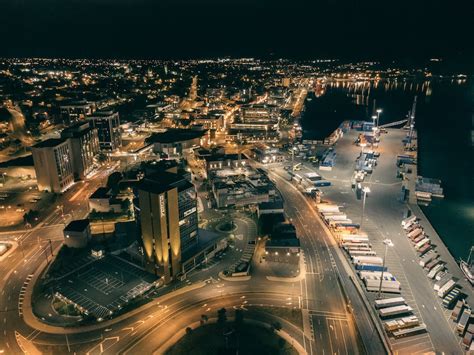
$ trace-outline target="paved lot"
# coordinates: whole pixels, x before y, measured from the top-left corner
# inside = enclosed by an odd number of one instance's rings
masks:
[[[402,149],[401,141],[404,135],[404,131],[398,130],[389,130],[389,134],[382,136],[379,150],[381,155],[373,174],[368,175],[363,185],[370,187],[372,193],[367,197],[364,221],[362,229],[367,232],[374,249],[379,256],[383,256],[384,250],[383,238],[391,238],[395,246],[389,249],[387,257],[387,265],[389,270],[402,284],[402,295],[413,309],[415,314],[427,325],[428,333],[401,339],[389,339],[393,350],[403,353],[417,353],[435,350],[446,353],[463,353],[459,344],[460,338],[454,335],[451,328],[453,324],[446,319],[446,311],[442,308],[440,300],[435,294],[432,287],[432,282],[426,277],[426,273],[418,264],[418,258],[411,244],[404,234],[400,226],[400,222],[408,206],[400,201],[401,181],[396,178],[396,156]],[[352,131],[344,136],[336,145],[337,157],[335,166],[332,171],[319,171],[308,164],[302,169],[301,173],[313,170],[332,182],[333,186],[326,188],[322,188],[324,194],[323,198],[342,206],[345,213],[356,223],[361,223],[362,203],[351,188],[351,178],[355,164],[355,160],[361,149],[353,144],[358,132]],[[375,299],[376,294],[368,293],[369,300]]]
[[[76,272],[58,282],[53,288],[61,294],[87,310],[93,315],[98,318],[104,318],[124,307],[127,303],[147,289],[150,288],[152,283],[156,280],[155,276],[137,268],[114,256],[108,256],[94,262],[87,267]]]

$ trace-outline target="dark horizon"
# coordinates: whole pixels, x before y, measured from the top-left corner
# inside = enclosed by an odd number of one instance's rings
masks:
[[[336,2],[329,0],[312,3],[296,0],[290,2],[276,1],[231,0],[223,4],[215,0],[163,0],[158,3],[150,0],[71,0],[66,2],[58,0],[24,0],[20,2],[6,0],[0,18],[0,32],[6,40],[0,51],[1,57],[98,58],[135,59],[179,59],[221,57],[241,57],[302,59],[335,58],[343,60],[400,60],[408,64],[423,62],[432,57],[440,57],[468,69],[474,57],[473,47],[469,41],[470,25],[468,1],[458,3],[456,8],[443,6],[440,2],[420,3],[400,2],[394,7],[374,1],[367,1],[360,4],[348,0]]]

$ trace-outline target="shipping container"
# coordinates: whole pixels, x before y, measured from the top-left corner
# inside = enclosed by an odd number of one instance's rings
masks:
[[[379,265],[363,264],[359,264],[355,265],[356,270],[361,271],[381,271],[383,270],[384,272],[387,271],[387,267],[383,267]]]
[[[416,326],[420,323],[417,317],[415,316],[407,316],[409,317],[404,317],[399,319],[391,320],[384,322],[384,327],[386,331],[392,332],[397,330]]]
[[[418,250],[426,244],[431,242],[430,241],[428,238],[424,238],[424,239],[415,244],[415,249]]]
[[[407,236],[408,237],[413,240],[422,234],[423,234],[423,229],[419,227],[408,233]]]
[[[356,264],[362,264],[381,265],[379,266],[383,265],[383,259],[379,257],[373,256],[361,256],[353,259],[353,262]]]

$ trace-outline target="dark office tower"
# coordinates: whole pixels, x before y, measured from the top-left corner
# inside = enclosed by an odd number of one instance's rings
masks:
[[[182,252],[196,245],[198,240],[197,230],[198,226],[196,193],[193,185],[181,175],[169,172],[160,173],[143,179],[139,186],[140,222],[145,255],[150,267],[154,265],[154,273],[164,277],[165,284],[176,277],[181,271],[181,258]]]
[[[122,143],[121,137],[120,126],[120,121],[118,112],[108,111],[96,111],[93,115],[88,118],[92,123],[92,126],[98,130],[99,144],[101,150],[114,150],[120,147]]]
[[[64,129],[61,133],[61,137],[65,139],[69,138],[71,145],[71,153],[73,161],[73,171],[75,180],[83,179],[93,170],[94,158],[99,153],[99,146],[97,129],[90,127],[89,122],[83,122]]]

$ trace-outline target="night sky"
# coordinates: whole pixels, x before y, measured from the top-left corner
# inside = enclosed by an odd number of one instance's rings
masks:
[[[311,1],[293,0],[285,1],[275,0],[83,0],[0,0],[0,33],[2,37],[0,56],[21,56],[135,58],[179,58],[225,56],[239,56],[309,58],[334,57],[353,59],[381,59],[394,58],[413,59],[439,56],[457,58],[463,60],[472,59],[473,45],[471,40],[473,11],[472,2],[467,0],[436,1],[340,0]]]

